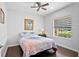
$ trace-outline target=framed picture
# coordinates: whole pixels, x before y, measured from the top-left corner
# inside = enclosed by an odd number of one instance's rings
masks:
[[[0,8],[0,23],[4,24],[5,17],[4,10],[3,12],[2,8]]]
[[[24,19],[24,30],[33,30],[34,26],[34,21],[31,19]]]

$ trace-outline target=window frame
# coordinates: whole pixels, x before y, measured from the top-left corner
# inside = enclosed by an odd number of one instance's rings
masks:
[[[72,37],[72,21],[71,17],[65,16],[63,17],[59,17],[53,20],[53,36],[55,37],[67,39],[71,39]],[[60,19],[59,20],[63,19],[67,19],[68,17],[70,21],[71,19],[71,37],[70,38],[68,37],[59,36],[55,35],[55,22],[54,24],[55,20],[56,20]]]

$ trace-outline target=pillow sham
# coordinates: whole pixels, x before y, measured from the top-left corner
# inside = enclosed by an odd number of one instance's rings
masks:
[[[34,34],[34,32],[22,32],[21,34],[20,32],[20,37],[29,37],[36,36],[38,35]]]

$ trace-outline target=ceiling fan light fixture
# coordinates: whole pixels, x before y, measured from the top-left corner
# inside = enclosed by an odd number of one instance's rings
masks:
[[[49,8],[52,9],[53,9],[53,7]]]

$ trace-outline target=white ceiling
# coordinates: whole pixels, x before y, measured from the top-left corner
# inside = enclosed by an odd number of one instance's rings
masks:
[[[48,9],[45,11],[41,9],[40,8],[40,12],[39,10],[37,13],[36,8],[31,8],[29,7],[33,6],[34,3],[32,2],[7,2],[6,4],[7,8],[13,10],[23,12],[28,12],[38,14],[43,16],[50,13],[55,11],[66,6],[73,3],[69,2],[49,2],[49,6],[45,6],[47,7],[44,7]],[[43,5],[45,2],[42,2]],[[46,3],[47,3],[47,2],[46,1]]]

